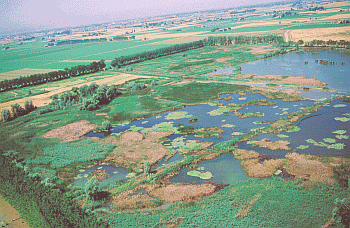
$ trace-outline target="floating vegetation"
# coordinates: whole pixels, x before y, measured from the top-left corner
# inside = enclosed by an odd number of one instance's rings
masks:
[[[342,107],[346,107],[348,105],[344,104],[339,104],[332,106],[336,108]]]
[[[280,138],[288,138],[290,136],[282,134],[281,134],[276,135]]]
[[[170,132],[179,133],[177,128],[175,127],[173,122],[162,122],[162,123],[154,125],[153,127],[149,128],[145,128],[140,131],[143,134],[145,134],[152,131],[163,132]]]
[[[118,172],[119,171],[114,171],[113,174],[117,174]]]
[[[339,139],[349,139],[349,136],[347,135],[336,135],[335,137]]]
[[[278,106],[274,106],[273,108],[276,109],[274,108],[278,108]]]
[[[84,169],[80,169],[79,172],[84,172],[86,170]]]
[[[148,123],[148,121],[143,121],[142,124],[144,124]]]
[[[165,119],[170,120],[174,120],[186,118],[190,118],[193,116],[189,114],[185,111],[180,111],[178,112],[172,112],[168,114],[165,118]]]
[[[222,124],[221,127],[224,127],[233,128],[237,125],[229,124]]]
[[[286,131],[288,132],[295,132],[300,131],[300,128],[297,126],[293,125],[293,128],[289,130]]]
[[[82,177],[86,178],[90,175],[88,174],[86,174]]]
[[[331,138],[324,138],[323,141],[329,143],[334,143],[337,141],[335,139]]]
[[[103,168],[104,167],[98,167],[97,170],[99,170]]]
[[[290,109],[288,108],[283,108],[282,111],[286,111]]]
[[[254,140],[250,140],[245,143],[249,144],[255,144],[256,141]]]
[[[350,121],[350,118],[342,117],[336,117],[335,120],[343,122],[347,122]]]
[[[282,173],[282,170],[277,170],[274,174],[274,175],[278,175]]]
[[[198,120],[198,118],[194,116],[195,117],[191,117],[189,120],[190,125],[192,123],[196,123]]]
[[[297,149],[301,149],[302,150],[309,148],[309,145],[301,145],[297,147]]]
[[[232,135],[237,136],[243,135],[243,133],[241,132],[233,132]]]
[[[312,139],[309,139],[305,141],[316,146],[325,147],[327,147],[329,149],[333,149],[342,150],[345,146],[346,145],[342,143],[328,144],[327,144],[323,142],[316,142],[316,141]],[[335,139],[330,139],[330,141],[332,141],[334,140],[335,143]],[[328,141],[328,138],[325,139],[327,140],[323,139],[326,141]]]
[[[336,130],[338,131],[333,131],[332,133],[340,135],[344,134],[348,131],[344,130]]]
[[[84,178],[79,174],[77,176],[73,178],[75,180]]]
[[[241,100],[246,100],[248,98],[244,97],[241,97],[237,99]]]
[[[141,127],[137,127],[136,125],[132,125],[129,130],[132,131],[136,132],[137,131],[143,130],[145,128]]]
[[[226,107],[221,107],[215,110],[213,110],[207,113],[211,116],[216,116],[224,114],[225,112],[229,112],[231,109],[225,106]]]
[[[196,149],[202,144],[196,140],[190,140],[184,141],[185,137],[177,137],[179,138],[175,138],[171,143],[171,146],[169,146],[173,149],[178,149],[183,152],[187,150],[191,151]]]
[[[129,172],[126,176],[126,178],[132,178],[136,176],[136,173],[132,172],[130,174]]]
[[[198,167],[197,170],[202,171],[206,168],[203,167]]]
[[[329,149],[331,149],[331,148],[335,149],[340,150],[344,149],[345,145],[346,144],[340,143],[335,143],[337,144],[333,144],[326,147]]]
[[[247,112],[243,113],[235,112],[236,116],[241,118],[241,119],[249,117],[263,117],[264,115],[264,113],[259,112],[253,113],[255,112]]]
[[[201,172],[194,170],[190,170],[192,171],[187,172],[187,175],[191,176],[198,177],[201,179],[211,179],[213,176],[211,172]]]

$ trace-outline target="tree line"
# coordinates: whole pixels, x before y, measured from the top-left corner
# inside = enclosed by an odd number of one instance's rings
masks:
[[[246,36],[240,35],[238,36],[210,36],[207,38],[203,40],[203,45],[208,46],[222,45],[241,44],[281,44],[285,42],[283,37],[281,36],[274,35],[256,36]]]
[[[346,48],[350,48],[350,41],[342,40],[336,41],[338,40],[331,40],[331,39],[327,41],[321,40],[316,40],[316,39],[309,42],[304,42],[302,39],[297,42],[299,45],[310,46],[308,47],[319,46],[333,46]]]
[[[85,211],[79,206],[78,202],[73,199],[73,196],[63,192],[53,185],[46,185],[37,174],[28,173],[28,166],[20,159],[15,151],[9,151],[5,154],[0,148],[0,166],[4,168],[0,168],[0,193],[9,203],[13,205],[16,209],[27,221],[31,227],[89,227],[107,227],[107,224],[93,214]]]
[[[29,76],[16,78],[14,79],[0,81],[0,92],[2,92],[25,87],[43,84],[49,82],[62,80],[67,78],[79,76],[97,72],[103,70],[106,66],[103,59],[98,62],[93,62],[88,65],[81,65],[70,68],[70,69],[66,68],[63,70],[55,71],[47,73],[39,74],[34,74]]]
[[[120,68],[122,66],[124,66],[149,60],[164,56],[170,55],[182,52],[189,50],[200,48],[204,46],[202,40],[193,42],[190,43],[180,44],[168,47],[155,50],[127,56],[123,56],[115,58],[110,64],[114,67]]]
[[[77,44],[79,43],[83,43],[100,42],[104,42],[108,40],[105,38],[100,38],[98,39],[82,39],[72,40],[68,40],[58,41],[57,44],[58,45]]]

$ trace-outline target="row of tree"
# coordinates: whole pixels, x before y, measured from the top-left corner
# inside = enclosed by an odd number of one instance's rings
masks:
[[[7,122],[16,118],[27,114],[32,111],[36,108],[32,103],[31,99],[30,101],[25,101],[24,108],[23,108],[17,103],[13,105],[11,105],[11,108],[12,116],[9,110],[7,109],[2,110],[1,113],[2,120],[3,122]]]
[[[72,199],[74,198],[51,185],[47,185],[43,184],[41,178],[37,175],[33,175],[28,172],[28,168],[18,157],[17,152],[11,151],[4,153],[0,148],[0,166],[2,167],[0,170],[0,193],[8,202],[12,204],[27,221],[31,227],[45,227],[43,228],[53,227],[107,227],[106,223],[99,219],[93,213],[88,213],[79,207],[78,202]]]
[[[82,39],[72,40],[68,40],[58,41],[57,44],[58,45],[76,44],[83,43],[101,42],[104,42],[108,40],[105,38],[100,38],[98,39]]]
[[[349,48],[350,46],[350,41],[342,40],[336,41],[338,40],[331,40],[331,39],[327,41],[321,40],[316,40],[316,39],[309,42],[304,42],[303,40],[299,40],[297,43],[300,45],[311,46],[334,46],[338,47]]]
[[[197,41],[189,43],[181,44],[155,50],[127,56],[123,56],[115,58],[111,63],[111,66],[121,68],[119,67],[124,66],[149,60],[164,56],[170,55],[186,51],[188,50],[200,48],[204,46],[202,41]]]
[[[16,78],[14,79],[0,81],[0,92],[8,91],[19,88],[42,84],[54,81],[56,81],[68,78],[73,77],[84,75],[97,72],[103,70],[106,66],[103,59],[98,62],[93,62],[88,65],[81,65],[73,67],[69,69],[67,68],[64,70],[55,71],[47,73],[30,75],[30,76]]]
[[[246,36],[241,35],[237,36],[210,36],[202,41],[205,46],[225,45],[238,44],[279,44],[284,43],[284,38],[281,36],[274,35],[256,36]]]

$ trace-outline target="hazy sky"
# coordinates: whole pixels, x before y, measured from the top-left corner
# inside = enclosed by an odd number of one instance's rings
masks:
[[[183,12],[188,12],[211,9],[231,8],[231,7],[261,3],[274,2],[278,0],[0,0],[0,33],[9,32],[12,30],[25,29],[42,29],[82,25],[105,22],[144,17]]]

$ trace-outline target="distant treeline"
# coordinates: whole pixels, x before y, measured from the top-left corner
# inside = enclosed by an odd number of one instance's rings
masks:
[[[317,46],[332,46],[348,48],[350,47],[350,41],[340,40],[339,41],[335,40],[331,40],[331,39],[327,41],[320,40],[316,40],[316,39],[309,42],[304,42],[303,40],[299,40],[298,43],[299,45],[310,46],[308,47]]]
[[[7,80],[0,81],[0,92],[2,92],[19,88],[42,84],[54,81],[57,81],[72,77],[84,75],[96,72],[103,70],[107,66],[102,59],[101,61],[97,62],[93,62],[88,65],[81,65],[70,68],[70,69],[66,68],[65,70],[55,71],[47,73],[30,75],[30,76],[23,77]]]
[[[281,44],[285,42],[283,37],[281,36],[274,35],[258,36],[246,36],[240,35],[238,36],[210,36],[206,39],[203,40],[203,44],[206,46],[224,45],[239,44]]]
[[[57,188],[51,184],[41,180],[39,175],[28,173],[28,168],[18,157],[16,151],[9,151],[5,154],[0,148],[0,166],[2,167],[0,170],[0,195],[4,197],[9,203],[13,205],[16,209],[27,221],[31,227],[102,227],[107,227],[107,224],[100,220],[94,215],[90,213],[86,213],[71,196]]]
[[[190,43],[180,44],[168,47],[155,50],[127,56],[123,56],[115,58],[111,63],[111,66],[121,68],[119,67],[124,66],[136,63],[142,62],[147,60],[154,59],[160,57],[174,54],[186,51],[188,50],[200,48],[204,46],[203,41],[196,41]]]
[[[57,44],[58,45],[77,44],[80,43],[85,43],[100,42],[104,42],[108,40],[105,38],[101,38],[99,39],[82,39],[72,40],[68,40],[58,41]]]

